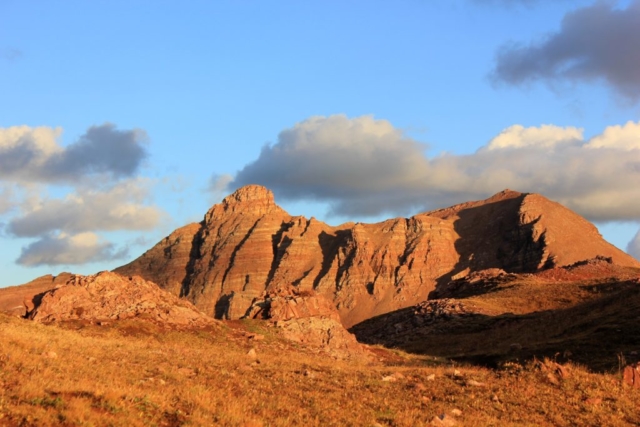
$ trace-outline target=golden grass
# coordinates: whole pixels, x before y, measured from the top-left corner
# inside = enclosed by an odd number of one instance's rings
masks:
[[[568,366],[568,378],[558,379],[553,362],[532,363],[524,367],[511,365],[497,371],[471,366],[454,366],[444,361],[376,348],[374,361],[337,361],[283,341],[260,322],[239,323],[198,331],[168,331],[146,323],[124,322],[103,327],[91,325],[48,326],[0,315],[0,425],[5,426],[179,426],[183,425],[266,426],[345,426],[413,426],[428,425],[435,416],[443,414],[464,426],[513,425],[639,425],[640,392],[622,386],[617,375],[590,373],[577,366]],[[246,328],[264,334],[264,340],[254,342],[241,334]],[[250,348],[256,348],[259,364],[246,355]],[[451,415],[454,408],[463,412],[458,416]],[[396,381],[383,381],[392,375]]]

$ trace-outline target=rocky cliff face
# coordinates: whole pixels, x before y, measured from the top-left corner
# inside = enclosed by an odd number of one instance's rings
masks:
[[[374,224],[349,223],[333,227],[311,218],[292,217],[274,203],[273,194],[264,187],[252,185],[240,189],[209,210],[201,223],[188,225],[177,230],[133,262],[117,269],[123,276],[139,275],[192,302],[203,311],[218,318],[238,318],[244,316],[254,300],[266,290],[291,285],[302,291],[313,290],[332,301],[337,308],[343,323],[348,327],[365,319],[423,301],[438,286],[474,271],[497,268],[510,272],[529,272],[555,266],[566,265],[598,256],[610,257],[616,264],[640,267],[637,261],[603,240],[594,226],[573,212],[541,196],[506,190],[484,201],[471,202],[407,218],[397,218]]]

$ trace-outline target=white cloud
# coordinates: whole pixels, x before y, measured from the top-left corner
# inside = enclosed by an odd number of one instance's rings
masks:
[[[105,124],[100,126],[92,126],[76,142],[65,147],[60,146],[57,141],[63,131],[59,128],[18,126],[0,129],[0,180],[25,183],[76,183],[89,176],[106,176],[110,181],[133,176],[138,170],[147,154],[144,144],[147,136],[139,129],[124,131],[117,130],[113,124]]]
[[[395,191],[399,186],[406,192],[423,185],[424,173],[429,164],[423,153],[425,146],[409,138],[405,138],[400,130],[395,129],[387,120],[375,120],[371,115],[350,119],[342,114],[328,117],[313,117],[281,132],[277,144],[263,147],[258,160],[246,166],[229,185],[237,186],[258,182],[277,191],[281,197],[292,198],[342,199],[359,199],[359,207],[364,208],[367,203],[367,197]],[[345,211],[344,207],[337,206],[339,211]]]
[[[136,178],[147,155],[146,147],[147,137],[143,130],[118,130],[115,125],[107,123],[100,126],[92,126],[74,142],[65,146],[59,145],[62,128],[18,126],[0,128],[0,213],[2,220],[0,231],[3,238],[20,237],[35,238],[32,242],[23,248],[17,263],[25,266],[78,264],[119,259],[126,255],[127,249],[119,250],[96,233],[102,231],[123,231],[152,230],[167,215],[157,207],[150,204],[151,180]]]
[[[550,148],[564,144],[573,144],[580,143],[583,139],[583,130],[573,127],[562,127],[551,125],[543,125],[539,127],[530,127],[526,128],[520,125],[514,125],[502,131],[498,136],[497,136],[490,141],[486,148],[488,150],[531,147],[538,148]]]
[[[113,244],[103,240],[94,233],[86,232],[73,235],[62,233],[55,235],[47,235],[23,248],[20,257],[15,261],[19,264],[31,267],[45,265],[71,265],[84,264],[92,262],[107,261],[122,259],[128,255],[126,249],[116,250]]]
[[[619,125],[607,127],[603,133],[591,139],[587,145],[588,147],[595,148],[614,148],[622,150],[640,150],[640,122],[636,123],[630,121],[622,126]]]
[[[540,43],[532,43],[528,45],[511,44],[503,47],[497,54],[495,70],[492,75],[494,80],[516,85],[538,80],[551,81],[589,81],[602,79],[621,95],[632,101],[640,100],[640,48],[640,0],[632,0],[626,8],[618,8],[615,1],[597,1],[593,5],[568,13],[563,19],[560,31],[547,37]]]
[[[611,128],[589,141],[584,141],[581,129],[548,125],[527,128],[517,125],[508,128],[474,153],[466,155],[447,154],[429,159],[424,152],[425,146],[407,137],[387,121],[367,116],[350,119],[343,115],[326,117],[313,117],[281,132],[276,143],[263,148],[257,160],[245,166],[229,185],[230,189],[253,183],[266,185],[282,199],[306,199],[328,202],[332,213],[342,215],[375,215],[383,213],[403,214],[440,207],[467,200],[484,198],[505,188],[526,192],[541,193],[568,206],[591,219],[604,221],[638,219],[640,214],[640,150],[629,143],[640,128],[638,124],[626,124],[621,132]],[[626,138],[613,137],[622,133]]]
[[[640,231],[638,231],[638,232],[635,236],[629,243],[627,247],[627,252],[638,260],[640,260]]]
[[[162,218],[163,214],[157,207],[142,204],[148,196],[147,181],[142,179],[122,181],[107,191],[98,191],[91,189],[79,189],[78,192],[69,194],[63,199],[48,199],[40,200],[36,203],[32,200],[28,209],[19,216],[12,218],[8,223],[6,228],[9,233],[19,237],[35,237],[44,235],[54,231],[60,231],[68,233],[78,233],[101,230],[105,231],[122,230],[148,230],[154,228]]]

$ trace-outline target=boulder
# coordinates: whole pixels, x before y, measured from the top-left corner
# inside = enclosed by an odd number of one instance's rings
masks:
[[[248,318],[268,320],[287,339],[321,351],[339,359],[347,359],[366,356],[366,351],[364,346],[358,343],[354,335],[348,332],[341,323],[339,315],[333,304],[324,297],[312,291],[300,292],[292,288],[266,292],[262,299],[255,300],[247,314]]]

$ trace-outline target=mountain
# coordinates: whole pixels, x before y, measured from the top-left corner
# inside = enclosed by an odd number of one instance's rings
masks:
[[[451,281],[485,269],[501,269],[507,272],[524,273],[568,265],[591,258],[604,257],[621,266],[640,267],[640,263],[604,240],[593,225],[572,211],[539,195],[505,190],[485,200],[465,203],[448,208],[419,214],[409,218],[396,218],[374,224],[348,223],[334,227],[312,218],[290,215],[275,203],[273,193],[264,187],[251,185],[239,189],[209,210],[202,221],[179,228],[134,261],[114,271],[126,276],[139,275],[174,294],[190,301],[203,311],[216,317],[234,319],[244,316],[254,300],[270,289],[291,285],[300,291],[313,290],[334,303],[345,326],[349,327],[371,317],[417,304]]]

